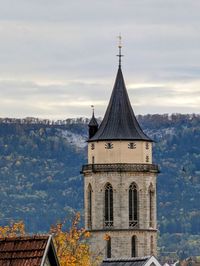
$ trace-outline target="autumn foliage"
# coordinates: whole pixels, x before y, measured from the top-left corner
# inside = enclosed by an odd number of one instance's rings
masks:
[[[87,243],[87,239],[90,237],[90,233],[88,232],[84,229],[83,228],[79,229],[78,226],[80,219],[80,214],[78,213],[75,217],[72,223],[72,225],[69,231],[64,229],[64,224],[60,223],[55,226],[54,225],[51,229],[51,233],[53,233],[54,237],[54,241],[57,251],[57,253],[61,266],[93,266],[98,264],[98,258],[95,256],[90,255],[89,246]]]
[[[0,238],[7,237],[12,237],[21,236],[25,235],[25,226],[23,221],[18,221],[20,222],[15,222],[14,224],[14,222],[9,225],[4,226],[0,226]]]
[[[56,249],[58,258],[61,266],[94,266],[98,265],[99,261],[98,255],[93,257],[89,250],[89,245],[87,244],[87,240],[90,236],[90,233],[83,228],[78,227],[80,220],[80,215],[78,212],[75,217],[69,230],[65,229],[65,223],[59,223],[51,227],[50,232],[53,236],[54,242]],[[11,224],[7,226],[0,226],[0,238],[4,237],[8,237],[25,236],[25,226],[23,221],[19,221],[21,222],[16,222]]]

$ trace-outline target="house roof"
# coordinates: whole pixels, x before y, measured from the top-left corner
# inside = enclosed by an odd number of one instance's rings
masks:
[[[101,265],[102,266],[151,266],[152,264],[156,266],[161,266],[160,264],[154,256],[145,256],[147,257],[143,257],[127,258],[116,258],[104,259]]]
[[[4,266],[43,266],[46,258],[48,257],[51,265],[55,266],[59,266],[53,243],[51,236],[47,235],[40,235],[36,236],[11,237],[0,239],[0,265]]]
[[[121,66],[119,66],[114,86],[110,100],[109,104],[102,122],[97,132],[89,141],[108,140],[143,140],[152,141],[142,130],[136,118],[131,105],[126,88],[121,68]]]
[[[150,257],[144,257],[140,258],[116,258],[106,259],[102,261],[104,262],[100,265],[103,266],[116,266],[114,265],[123,266],[142,266],[146,263],[149,258]]]

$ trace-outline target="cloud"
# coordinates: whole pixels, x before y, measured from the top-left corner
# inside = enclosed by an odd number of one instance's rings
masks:
[[[61,85],[56,83],[47,85],[39,84],[33,82],[27,81],[20,82],[15,80],[10,81],[6,80],[7,81],[0,81],[0,104],[2,107],[1,112],[1,116],[7,116],[11,117],[15,116],[19,117],[24,116],[32,116],[49,117],[68,117],[66,116],[74,117],[77,115],[82,116],[86,115],[91,112],[90,106],[93,104],[100,107],[105,107],[106,103],[105,97],[104,93],[102,94],[103,85],[95,84],[91,83],[91,84],[80,82],[75,82],[65,83]]]
[[[83,116],[91,115],[91,105],[95,105],[95,112],[97,116],[102,116],[104,113],[110,97],[112,89],[105,89],[108,84],[89,83],[79,82],[72,82],[60,84],[39,84],[28,81],[18,82],[20,81],[2,81],[0,83],[0,94],[1,116],[15,117],[33,116],[37,116],[45,118],[61,118]],[[197,112],[200,104],[200,97],[199,90],[200,82],[194,82],[185,84],[173,83],[153,84],[149,83],[131,84],[127,86],[130,99],[134,110],[136,114],[176,112]]]
[[[102,1],[92,0],[78,1],[60,0],[56,1],[50,0],[32,0],[4,1],[0,0],[1,7],[0,12],[0,100],[2,116],[43,116],[47,117],[86,116],[90,115],[90,103],[94,104],[98,115],[103,115],[111,93],[117,68],[117,41],[116,36],[121,32],[123,36],[123,71],[129,92],[137,113],[182,112],[198,112],[200,76],[200,34],[200,19],[199,14],[200,2],[193,0],[164,1],[158,0],[118,0]]]

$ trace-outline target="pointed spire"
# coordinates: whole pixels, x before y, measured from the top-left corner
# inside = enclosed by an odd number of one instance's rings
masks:
[[[89,126],[98,126],[98,123],[95,117],[94,112],[94,105],[91,105],[92,111],[92,117],[88,125]]]
[[[95,106],[91,105],[92,111],[92,117],[88,125],[89,129],[89,139],[93,137],[97,131],[98,129],[98,123],[95,117],[94,112],[94,107]]]
[[[91,137],[90,141],[103,140],[141,140],[152,141],[142,130],[136,118],[131,105],[126,88],[122,72],[121,67],[119,67],[116,78],[110,101],[108,106],[103,120],[98,130],[93,137]]]

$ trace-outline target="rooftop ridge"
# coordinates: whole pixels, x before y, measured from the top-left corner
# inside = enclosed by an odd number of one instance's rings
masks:
[[[5,241],[14,241],[12,240],[18,241],[18,240],[20,241],[33,240],[31,241],[36,240],[44,240],[48,239],[51,235],[52,234],[37,234],[35,235],[28,235],[18,236],[14,236],[0,237],[0,242]]]
[[[118,262],[122,261],[120,262],[131,261],[143,261],[147,260],[151,258],[151,256],[146,256],[142,257],[128,257],[114,258],[107,258],[102,261],[112,261],[110,262],[115,261],[120,261]]]

